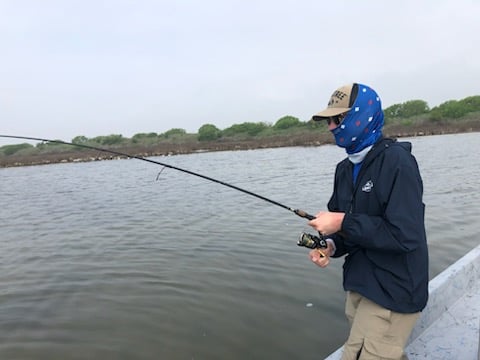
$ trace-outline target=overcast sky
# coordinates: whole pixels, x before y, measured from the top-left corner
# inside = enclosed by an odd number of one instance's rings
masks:
[[[384,107],[414,99],[426,100],[431,108],[445,101],[480,94],[480,0],[334,1],[304,0],[39,0],[0,0],[0,133],[69,140],[78,135],[90,137],[114,134],[130,137],[141,132],[161,133],[173,128],[182,128],[189,132],[197,132],[202,125],[210,123],[221,129],[247,121],[274,123],[283,116],[291,115],[305,121],[325,106],[332,91],[344,83],[359,82],[372,86],[380,95]]]

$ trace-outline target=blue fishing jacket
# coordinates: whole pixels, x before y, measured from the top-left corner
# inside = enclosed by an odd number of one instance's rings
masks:
[[[428,295],[428,252],[424,222],[423,185],[416,160],[411,153],[411,143],[381,138],[368,153],[363,161],[355,185],[352,180],[353,165],[347,157],[337,165],[334,184],[334,191],[328,205],[329,210],[335,212],[346,212],[340,232],[331,236],[336,246],[335,258],[346,255],[343,267],[344,289],[359,293],[374,302],[390,310],[401,313],[412,313],[420,311],[426,306]]]

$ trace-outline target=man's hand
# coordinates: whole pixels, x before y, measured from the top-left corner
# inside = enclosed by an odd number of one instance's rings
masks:
[[[324,236],[326,236],[337,232],[341,230],[341,226],[345,215],[345,213],[341,212],[334,212],[322,211],[317,214],[315,219],[311,220],[308,224],[318,231]]]
[[[327,266],[330,262],[330,257],[333,252],[333,247],[329,240],[328,242],[327,240],[327,248],[319,248],[311,250],[309,253],[310,260],[318,266],[323,268]]]

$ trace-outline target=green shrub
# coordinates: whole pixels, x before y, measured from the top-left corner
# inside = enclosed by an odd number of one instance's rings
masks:
[[[179,128],[173,128],[159,135],[162,137],[167,138],[178,137],[186,135],[186,130]]]
[[[150,132],[152,133],[138,133],[134,135],[131,139],[132,143],[137,144],[135,143],[150,142],[157,139],[158,137],[158,135],[154,132]]]
[[[457,119],[464,116],[469,112],[467,107],[461,102],[455,100],[451,100],[443,103],[438,106],[433,108],[430,113],[430,117],[432,120],[451,119]]]
[[[465,109],[469,112],[473,112],[480,111],[480,96],[470,96],[459,101],[460,104],[465,107]]]
[[[126,140],[122,135],[118,134],[111,134],[113,135],[103,136],[99,136],[92,139],[91,140],[96,143],[98,144],[105,145],[116,145],[120,144]]]
[[[82,135],[78,136],[75,136],[77,137],[73,138],[71,142],[77,144],[86,144],[88,142],[88,138]]]
[[[3,153],[3,154],[7,156],[12,155],[18,152],[18,151],[34,147],[33,145],[26,143],[20,143],[22,144],[7,145],[0,147],[0,149]]]
[[[281,118],[272,126],[276,130],[281,130],[293,127],[298,127],[303,125],[298,118],[291,116],[285,116]]]
[[[399,104],[395,104],[389,107],[384,110],[385,120],[387,122],[394,119],[403,118],[409,118],[414,116],[418,116],[429,112],[430,110],[428,105],[426,101],[420,100],[412,100]]]
[[[241,124],[235,124],[228,128],[222,131],[222,135],[227,137],[232,136],[239,135],[243,135],[245,134],[250,136],[254,136],[258,134],[269,127],[269,125],[259,122],[260,123],[245,122]]]
[[[215,125],[209,124],[204,124],[199,128],[198,133],[198,140],[201,141],[210,141],[215,140],[221,137],[222,132]]]

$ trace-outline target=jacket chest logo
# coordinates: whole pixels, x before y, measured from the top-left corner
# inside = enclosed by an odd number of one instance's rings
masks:
[[[371,192],[371,191],[373,187],[374,186],[373,181],[370,180],[366,182],[362,187],[362,191],[367,192],[367,193]]]

